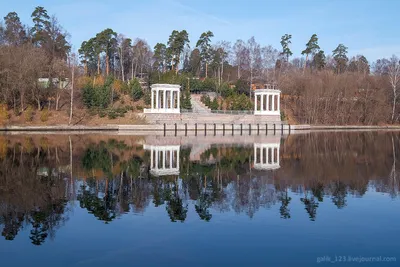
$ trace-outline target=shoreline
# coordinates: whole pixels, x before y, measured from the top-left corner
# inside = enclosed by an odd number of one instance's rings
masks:
[[[373,125],[369,126],[357,125],[316,125],[298,124],[294,125],[277,123],[255,124],[212,124],[209,123],[205,124],[154,124],[132,125],[117,125],[79,126],[75,125],[71,126],[65,125],[41,126],[4,126],[0,127],[0,132],[83,132],[130,132],[134,131],[141,132],[201,132],[221,132],[242,131],[259,133],[262,132],[271,132],[311,131],[331,131],[354,130],[400,130],[400,125],[393,125],[379,126]]]

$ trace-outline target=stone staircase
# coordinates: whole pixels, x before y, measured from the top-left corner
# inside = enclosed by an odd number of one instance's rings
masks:
[[[191,94],[191,99],[192,111],[195,113],[211,113],[211,109],[208,108],[205,104],[201,102],[201,99],[202,95],[198,94]]]

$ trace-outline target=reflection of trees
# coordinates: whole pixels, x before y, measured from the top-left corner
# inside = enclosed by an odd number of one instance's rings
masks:
[[[300,199],[301,201],[305,205],[305,209],[307,212],[311,221],[315,221],[317,212],[317,209],[319,205],[319,203],[315,201],[315,199],[313,196],[309,197],[308,196],[306,191],[305,193],[305,197]]]
[[[105,193],[103,197],[100,197],[97,191],[98,181],[95,181],[95,183],[88,183],[88,186],[82,185],[79,193],[77,198],[80,203],[80,207],[87,209],[89,213],[93,214],[96,218],[103,221],[107,223],[111,221],[116,218],[116,197],[113,186],[113,182],[110,186],[105,187]],[[96,188],[89,186],[95,184]]]
[[[0,157],[0,225],[4,225],[1,234],[7,240],[13,240],[23,227],[31,227],[29,238],[34,245],[41,245],[48,238],[54,238],[56,230],[67,220],[66,211],[66,204],[65,193],[67,189],[67,184],[61,177],[62,170],[57,165],[57,156],[56,149],[48,147],[45,139],[41,139],[41,145],[36,148],[33,144],[32,139],[27,138],[23,144],[15,144],[10,147],[3,147],[2,154]]]
[[[15,145],[0,141],[0,223],[2,236],[8,240],[14,239],[23,227],[29,226],[28,234],[31,242],[38,245],[55,235],[56,230],[67,220],[68,208],[66,201],[76,196],[81,206],[98,219],[108,223],[128,212],[145,212],[149,205],[165,208],[170,220],[184,222],[187,216],[189,206],[191,204],[201,220],[210,221],[216,212],[231,211],[252,217],[261,209],[278,204],[281,219],[288,219],[292,217],[291,210],[292,205],[302,205],[311,220],[316,220],[319,203],[326,199],[332,199],[327,204],[343,208],[348,204],[346,200],[348,195],[364,196],[370,186],[380,192],[385,192],[394,197],[398,195],[399,185],[397,172],[399,149],[397,136],[392,134],[358,133],[315,133],[311,134],[290,136],[281,146],[281,169],[273,171],[255,171],[252,167],[252,156],[254,151],[252,147],[213,146],[201,156],[200,162],[190,162],[190,149],[183,149],[180,153],[180,176],[154,177],[148,174],[149,153],[129,153],[138,150],[135,146],[129,147],[124,143],[113,140],[94,143],[92,142],[79,149],[75,147],[78,142],[74,142],[74,158],[76,168],[81,167],[79,175],[88,173],[93,177],[82,180],[65,178],[70,176],[72,170],[69,150],[50,145],[44,137],[38,146],[30,137]],[[304,192],[304,196],[294,202],[292,192]],[[76,191],[73,184],[79,185]]]
[[[288,196],[288,192],[287,189],[283,191],[285,192],[280,192],[278,199],[281,203],[280,210],[280,214],[282,219],[289,219],[291,218],[290,213],[289,205],[292,198]]]
[[[184,222],[186,218],[188,209],[188,205],[183,203],[182,199],[179,195],[179,189],[178,182],[176,179],[174,183],[173,183],[168,187],[167,188],[167,192],[168,192],[166,197],[167,203],[166,209],[169,215],[171,222],[174,222],[179,221]]]
[[[345,200],[347,193],[346,186],[343,182],[339,181],[337,181],[332,184],[332,200],[335,205],[340,209],[346,206],[346,198]]]
[[[201,220],[210,221],[212,217],[212,215],[209,210],[212,204],[212,195],[207,189],[207,179],[208,178],[204,177],[204,187],[201,186],[202,183],[200,183],[200,187],[198,187],[198,190],[199,196],[195,205],[195,209],[199,216]],[[201,177],[200,180],[201,182]]]

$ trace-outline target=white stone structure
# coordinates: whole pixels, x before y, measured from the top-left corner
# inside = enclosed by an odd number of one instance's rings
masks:
[[[261,170],[271,170],[278,169],[280,168],[279,161],[279,154],[280,144],[279,142],[277,143],[255,143],[254,146],[254,169]]]
[[[144,113],[180,113],[180,85],[168,84],[153,84],[151,87],[151,109],[144,109]]]
[[[281,91],[275,88],[275,86],[268,85],[267,84],[265,89],[255,89],[254,92],[255,99],[254,104],[254,114],[257,115],[279,115],[280,117],[280,97]]]
[[[150,173],[155,176],[179,175],[179,157],[180,145],[168,145],[162,146],[144,145],[144,149],[150,150],[151,154],[150,161]]]

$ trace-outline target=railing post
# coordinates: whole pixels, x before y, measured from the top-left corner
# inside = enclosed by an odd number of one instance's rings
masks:
[[[177,136],[177,123],[175,123],[175,136]]]
[[[259,124],[257,124],[257,135],[259,135]]]
[[[163,124],[164,132],[164,136],[166,136],[166,123]]]
[[[249,135],[251,135],[251,124],[249,122]]]
[[[232,124],[232,137],[234,134],[234,124]]]
[[[276,124],[274,122],[274,136],[276,133]]]
[[[289,130],[289,135],[291,132],[291,126],[292,125],[288,124]]]
[[[266,126],[266,135],[268,135],[268,124],[264,125]]]
[[[223,123],[223,136],[225,136],[225,123]]]
[[[216,136],[216,123],[214,123],[214,136]]]
[[[242,136],[243,128],[243,124],[241,122],[240,127],[240,133]]]
[[[204,131],[206,137],[207,134],[207,126],[205,122],[204,127]]]
[[[185,134],[187,137],[187,123],[185,123]]]
[[[195,136],[197,136],[197,123],[195,123]]]
[[[281,122],[281,133],[283,136],[283,124]]]

